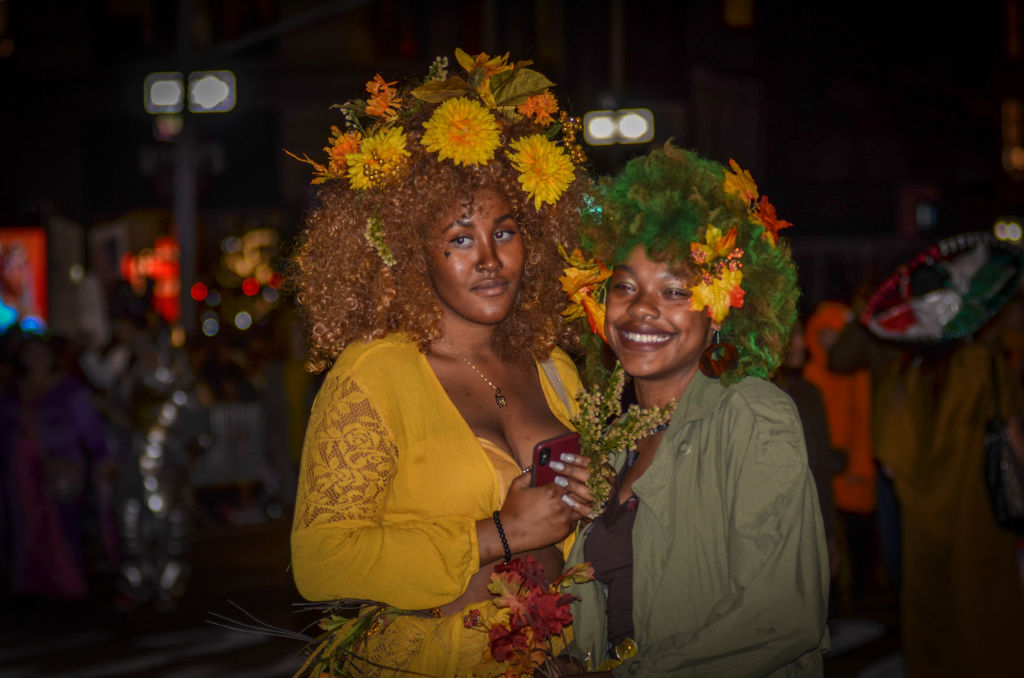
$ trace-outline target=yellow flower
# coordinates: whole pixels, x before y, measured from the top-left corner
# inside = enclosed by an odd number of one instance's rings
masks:
[[[519,181],[525,190],[534,200],[536,209],[540,209],[542,203],[554,204],[574,179],[573,164],[565,151],[539,133],[517,139],[509,144],[514,151],[510,154],[510,160],[514,168],[520,172]]]
[[[363,140],[358,152],[348,154],[345,159],[348,166],[347,176],[351,187],[358,190],[366,190],[382,187],[402,171],[410,154],[406,147],[406,136],[402,128],[397,126],[386,129]]]
[[[469,165],[486,164],[493,158],[494,152],[500,145],[500,136],[498,126],[494,116],[478,103],[463,97],[447,99],[437,107],[429,120],[423,124],[425,131],[421,141],[428,150],[438,152],[439,159],[451,158],[456,165]]]
[[[548,90],[542,93],[530,96],[521,104],[517,108],[517,112],[527,118],[531,118],[539,124],[543,125],[552,123],[554,121],[551,115],[558,112],[558,106],[556,98]]]
[[[688,288],[692,291],[691,304],[691,310],[698,311],[707,309],[707,314],[714,322],[721,323],[728,314],[731,307],[739,308],[743,306],[745,291],[741,288],[742,276],[742,269],[730,270],[725,268],[717,277],[709,273],[704,273],[697,284]]]
[[[730,159],[729,164],[732,172],[726,171],[726,175],[723,187],[726,193],[734,195],[738,197],[748,204],[758,199],[758,187],[748,170],[743,170],[735,160]]]

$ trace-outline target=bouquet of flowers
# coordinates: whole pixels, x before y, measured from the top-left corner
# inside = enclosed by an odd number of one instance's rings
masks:
[[[471,610],[463,619],[465,627],[487,632],[489,640],[483,663],[476,668],[475,675],[481,678],[524,676],[533,676],[537,669],[546,664],[549,675],[558,673],[549,663],[567,644],[562,631],[573,622],[569,606],[577,597],[561,592],[570,582],[581,583],[593,579],[594,570],[589,563],[582,563],[567,570],[551,584],[546,581],[542,567],[530,555],[496,567],[488,588],[496,597],[488,604]]]
[[[588,483],[594,502],[591,519],[600,514],[608,504],[615,473],[609,462],[613,454],[633,449],[640,440],[667,427],[676,406],[674,400],[663,407],[644,409],[633,403],[623,414],[620,402],[626,377],[621,364],[617,364],[606,384],[578,393],[579,414],[570,419],[580,436],[580,450],[590,461],[591,474]]]

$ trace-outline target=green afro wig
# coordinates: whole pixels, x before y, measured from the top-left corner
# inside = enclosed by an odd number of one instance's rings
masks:
[[[721,340],[736,347],[738,356],[735,367],[721,376],[723,383],[733,383],[747,375],[768,379],[780,363],[796,318],[799,293],[796,270],[788,243],[777,238],[777,229],[790,225],[777,219],[766,198],[757,203],[757,188],[749,174],[733,164],[734,174],[718,163],[667,142],[663,149],[629,162],[619,177],[603,180],[594,196],[599,207],[585,211],[581,223],[581,243],[589,256],[597,257],[612,267],[623,262],[637,246],[642,246],[649,258],[675,268],[695,270],[690,248],[692,242],[705,243],[708,226],[715,226],[724,234],[737,227],[735,247],[741,248],[743,306],[730,308],[721,325]],[[736,189],[726,191],[726,176]]]

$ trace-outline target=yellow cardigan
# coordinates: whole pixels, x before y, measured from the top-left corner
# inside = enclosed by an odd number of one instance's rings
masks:
[[[299,592],[309,600],[352,598],[375,600],[405,609],[427,609],[447,604],[463,593],[479,565],[476,524],[502,505],[508,482],[500,482],[493,455],[489,456],[446,394],[417,345],[397,334],[379,340],[349,345],[330,370],[312,408],[303,451],[291,541],[293,574]],[[575,396],[581,387],[575,367],[567,355],[557,348],[551,356],[575,412]],[[541,384],[551,412],[568,427],[570,414],[538,363]]]

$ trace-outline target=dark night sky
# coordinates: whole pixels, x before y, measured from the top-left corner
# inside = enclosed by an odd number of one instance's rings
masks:
[[[1020,65],[1007,58],[1005,2],[903,3],[840,3],[754,2],[754,25],[746,29],[731,28],[722,21],[723,2],[624,2],[624,86],[617,103],[682,111],[660,119],[657,144],[670,136],[722,162],[733,156],[752,169],[785,217],[801,226],[793,238],[892,234],[897,228],[899,202],[907,187],[922,186],[938,195],[938,234],[988,226],[997,214],[1024,209],[1021,187],[1000,169],[1000,101],[1021,91]],[[138,3],[152,9],[145,31],[135,16],[109,10],[121,4],[95,0],[76,9],[52,0],[4,0],[10,8],[7,30],[17,41],[14,56],[0,62],[0,84],[10,96],[0,112],[0,139],[7,157],[0,194],[1,222],[13,222],[46,206],[87,224],[140,204],[158,205],[167,198],[166,181],[138,175],[140,147],[152,143],[137,84],[147,70],[169,62],[174,43],[175,3],[164,0]],[[362,3],[318,27],[306,27],[235,54],[229,59],[255,100],[241,101],[232,122],[202,121],[206,133],[219,139],[231,171],[208,180],[200,205],[215,208],[303,205],[282,184],[304,169],[281,162],[280,146],[298,133],[287,129],[349,94],[338,83],[360,82],[375,68],[393,76],[421,72],[434,55],[458,45],[481,48],[480,2],[382,0]],[[495,2],[494,38],[518,58],[535,58],[576,112],[600,106],[609,83],[609,1],[564,0],[560,3]],[[222,43],[312,9],[333,4],[324,0],[269,0],[247,3],[207,0],[213,44]],[[592,149],[595,170],[609,173],[648,147]],[[308,42],[306,62],[292,58],[295,42]],[[318,153],[317,141],[304,142],[298,151]]]

